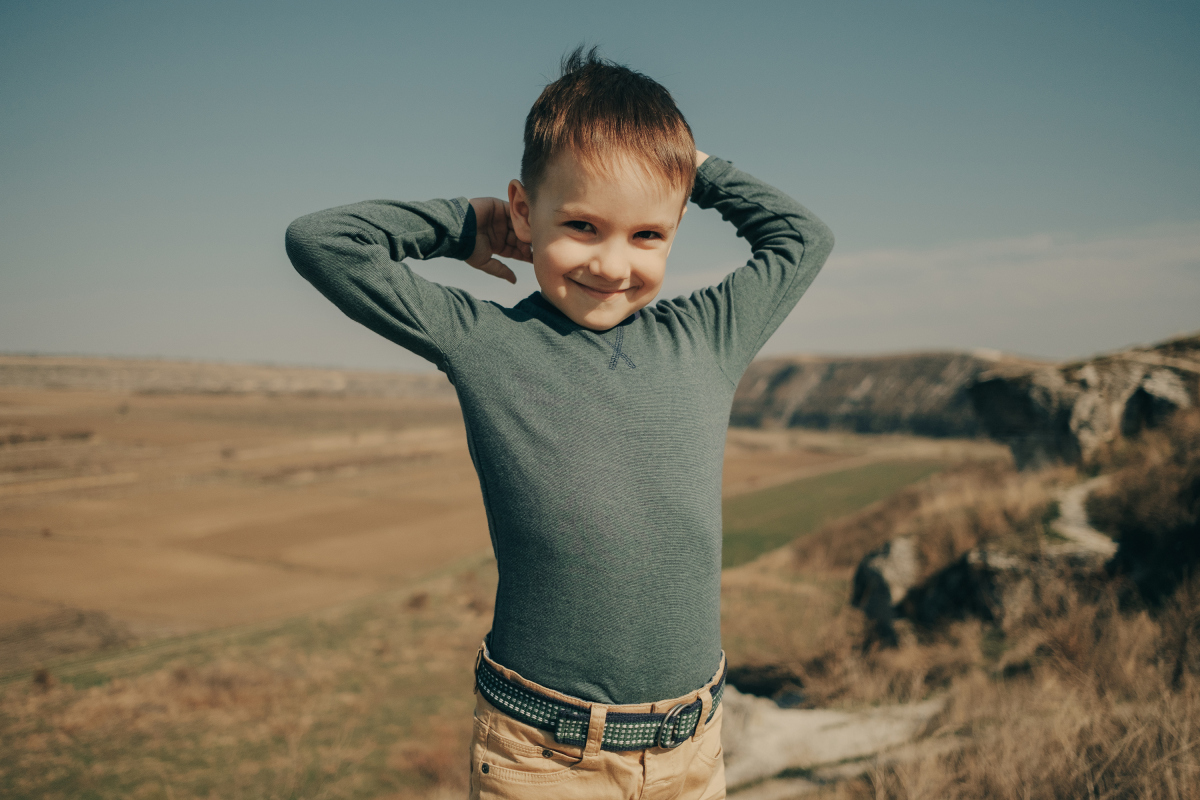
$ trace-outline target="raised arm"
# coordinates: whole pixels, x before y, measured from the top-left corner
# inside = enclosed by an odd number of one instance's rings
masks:
[[[690,296],[672,301],[679,309],[699,319],[729,380],[736,383],[754,356],[787,316],[816,276],[835,243],[831,231],[807,209],[778,190],[737,169],[728,162],[698,152],[699,169],[691,200],[702,208],[714,208],[737,228],[737,235],[748,240],[753,251],[750,260],[717,285],[697,291]]]
[[[297,271],[346,314],[377,333],[444,368],[446,358],[471,331],[482,304],[469,293],[426,280],[406,267],[404,259],[457,258],[489,273],[515,281],[510,271],[491,256],[500,255],[521,258],[521,253],[506,251],[503,232],[497,233],[497,215],[505,212],[482,204],[477,227],[476,201],[461,199],[420,202],[372,201],[338,207],[301,217],[289,226],[285,241],[287,253]]]

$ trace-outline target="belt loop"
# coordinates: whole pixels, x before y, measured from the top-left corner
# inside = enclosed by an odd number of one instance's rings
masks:
[[[712,708],[714,700],[712,693],[712,687],[707,687],[702,690],[698,699],[701,700],[702,705],[700,713],[692,738],[698,741],[707,727],[710,712]]]
[[[701,690],[700,697],[702,704],[701,713],[692,737],[698,741],[706,729],[715,701],[714,691],[725,674],[726,666],[725,652],[721,650],[717,673],[707,686]]]
[[[474,693],[478,694],[479,690],[479,685],[478,676],[485,648],[485,645],[481,644],[475,658],[473,674],[474,672]]]
[[[590,709],[587,740],[583,753],[584,759],[596,756],[600,752],[607,715],[607,706],[600,704],[593,704]]]

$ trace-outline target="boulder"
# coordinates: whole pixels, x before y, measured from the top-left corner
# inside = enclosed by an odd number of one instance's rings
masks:
[[[1011,553],[991,547],[978,547],[972,549],[910,590],[895,609],[894,614],[924,627],[933,627],[946,621],[976,618],[1006,629],[1034,611],[1047,595],[1045,590],[1051,581],[1064,580],[1079,584],[1106,577],[1105,569],[1110,553],[1082,547],[1057,548],[1030,554]]]
[[[915,540],[911,537],[899,537],[868,554],[860,563],[854,574],[851,603],[861,609],[872,625],[871,639],[887,646],[895,646],[898,642],[894,622],[899,612],[899,606],[909,592],[917,583],[922,571]]]
[[[902,601],[899,611],[902,616],[928,628],[944,621],[971,617],[1002,624],[1006,615],[1027,602],[1043,565],[1037,560],[1019,557],[990,548],[974,548],[948,566],[935,573],[919,586],[913,588]]]
[[[1037,553],[1014,553],[992,546],[977,546],[940,569],[923,561],[917,535],[900,536],[864,556],[854,574],[851,603],[863,611],[871,625],[867,643],[897,646],[896,620],[905,619],[929,628],[947,620],[977,618],[1003,627],[1011,620],[1020,620],[1042,600],[1047,581],[1064,578],[1072,582],[1087,581],[1102,575],[1117,549],[1114,540],[1090,526],[1085,507],[1088,494],[1107,485],[1109,477],[1101,476],[1058,491],[1060,515],[1051,526],[1063,541],[1046,545]]]

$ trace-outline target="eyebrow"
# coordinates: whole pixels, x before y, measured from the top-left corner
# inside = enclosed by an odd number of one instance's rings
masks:
[[[596,218],[597,215],[592,214],[585,210],[568,204],[555,209],[555,214],[563,216],[586,218]]]

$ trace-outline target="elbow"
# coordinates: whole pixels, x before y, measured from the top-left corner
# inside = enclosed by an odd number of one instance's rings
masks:
[[[820,227],[820,232],[819,237],[820,243],[820,247],[825,256],[828,256],[833,249],[835,244],[835,238],[832,230],[822,223]]]
[[[307,267],[313,263],[317,252],[320,248],[319,214],[310,214],[296,219],[287,227],[284,238],[285,250],[294,268],[303,275],[307,275]]]
[[[809,229],[804,237],[804,245],[806,253],[815,254],[823,261],[831,252],[835,243],[835,238],[832,230],[819,219],[813,218],[810,222]]]
[[[313,218],[317,215],[310,214],[294,220],[287,228],[285,232],[285,246],[289,254],[294,250],[304,249],[311,245],[315,226]]]

